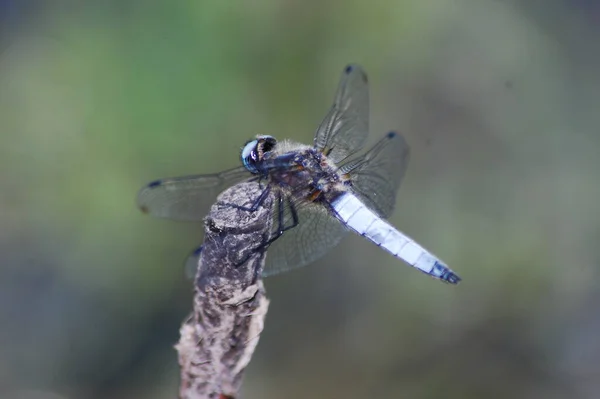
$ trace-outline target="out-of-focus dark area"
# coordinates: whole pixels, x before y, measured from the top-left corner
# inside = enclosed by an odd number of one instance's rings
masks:
[[[202,238],[202,226],[147,218],[137,210],[133,201],[140,185],[159,177],[219,171],[239,164],[239,150],[246,140],[259,133],[311,143],[314,131],[331,104],[341,69],[349,62],[361,63],[370,75],[372,141],[390,130],[401,130],[412,147],[411,161],[391,222],[445,260],[465,280],[457,287],[445,285],[420,274],[359,237],[350,236],[325,258],[306,268],[265,280],[271,304],[264,333],[244,381],[243,398],[600,398],[600,178],[600,6],[594,1],[501,0],[325,2],[279,1],[0,1],[0,398],[27,399],[175,398],[179,372],[174,349],[180,324],[191,309],[191,282],[184,278],[183,259]]]

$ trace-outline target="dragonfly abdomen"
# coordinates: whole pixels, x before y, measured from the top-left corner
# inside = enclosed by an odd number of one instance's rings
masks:
[[[461,279],[440,260],[409,237],[399,231],[367,207],[361,200],[351,193],[344,193],[332,202],[333,210],[339,220],[353,230],[412,266],[431,276],[456,285]]]

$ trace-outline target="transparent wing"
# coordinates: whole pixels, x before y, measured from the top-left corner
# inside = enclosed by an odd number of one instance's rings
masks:
[[[190,252],[188,256],[185,261],[184,270],[185,277],[190,280],[193,280],[195,277],[197,272],[199,259],[202,251],[203,246],[201,245]]]
[[[332,248],[338,244],[347,230],[338,220],[331,216],[323,206],[311,203],[301,204],[293,204],[296,210],[298,218],[298,225],[287,231],[273,243],[267,250],[266,263],[263,272],[264,277],[273,275],[309,264],[323,256]],[[293,221],[290,203],[284,202],[284,225],[289,226]],[[278,224],[276,219],[279,211],[278,205],[274,205],[273,224],[276,229]]]
[[[367,75],[359,65],[348,65],[343,72],[336,95],[334,103],[329,112],[318,128],[314,140],[314,146],[329,157],[334,163],[344,160],[350,155],[362,148],[368,134],[369,122],[369,106],[368,83]]]
[[[215,174],[185,176],[181,177],[161,179],[149,183],[140,190],[137,196],[137,206],[145,213],[158,217],[186,221],[201,221],[206,214],[219,193],[228,187],[253,176],[242,166]]]
[[[350,175],[354,192],[373,210],[380,216],[386,218],[391,215],[396,201],[396,195],[407,168],[410,153],[408,144],[402,135],[390,132],[362,156],[346,163],[340,167],[341,171]]]

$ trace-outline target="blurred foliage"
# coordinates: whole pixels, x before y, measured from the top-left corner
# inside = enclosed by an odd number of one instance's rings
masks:
[[[265,330],[244,384],[245,398],[597,398],[600,394],[600,316],[596,309],[600,258],[599,167],[600,54],[597,43],[600,9],[596,2],[582,0],[518,1],[501,0],[322,2],[280,1],[20,1],[0,0],[0,367],[0,398],[175,398],[179,372],[173,348],[180,323],[190,309],[191,284],[184,279],[182,267],[186,254],[201,240],[201,227],[145,218],[134,206],[135,191],[145,182],[163,176],[211,172],[237,165],[240,146],[257,132],[308,143],[331,102],[340,71],[349,62],[361,63],[371,76],[372,140],[393,129],[403,131],[412,147],[411,163],[392,222],[443,258],[465,279],[459,287],[446,286],[420,275],[358,237],[351,237],[317,264],[266,281],[272,303]]]

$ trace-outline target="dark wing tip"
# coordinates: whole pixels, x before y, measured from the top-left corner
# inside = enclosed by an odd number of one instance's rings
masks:
[[[366,74],[362,68],[359,65],[355,64],[349,64],[344,68],[344,73],[347,75],[355,71],[359,71],[362,79],[364,83],[368,83],[368,79]]]
[[[137,204],[142,213],[146,214],[150,214],[150,210],[147,204],[148,195],[150,190],[163,185],[164,181],[162,180],[155,180],[145,185],[138,193],[137,200]]]
[[[149,183],[142,187],[142,189],[138,192],[137,196],[137,200],[136,200],[138,208],[140,209],[142,213],[146,214],[150,214],[150,210],[147,203],[148,196],[148,192],[152,189],[162,185],[162,180],[157,180]]]
[[[203,247],[201,244],[200,246],[194,249],[192,253],[190,253],[186,259],[184,269],[185,275],[187,279],[192,280],[194,279],[197,273],[199,258],[201,254]]]

